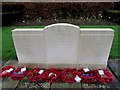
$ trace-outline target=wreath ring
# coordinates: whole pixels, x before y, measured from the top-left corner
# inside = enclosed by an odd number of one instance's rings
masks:
[[[110,83],[114,81],[113,75],[108,71],[103,69],[99,69],[94,71],[95,73],[95,75],[97,80],[102,82],[105,83]],[[102,70],[104,72],[104,76],[103,76],[99,74],[99,70]]]
[[[61,79],[60,72],[57,68],[52,68],[48,69],[45,73],[45,77],[44,80],[47,82],[54,83],[60,80]]]
[[[35,68],[31,70],[30,70],[26,76],[27,76],[29,80],[34,81],[38,81],[44,79],[45,74],[44,70],[45,72],[45,69]]]
[[[62,80],[63,81],[70,83],[75,82],[75,78],[77,74],[76,70],[74,69],[68,68],[66,69],[65,69],[61,72]],[[72,74],[72,76],[70,77],[67,76],[67,74]]]
[[[82,80],[80,81],[88,83],[90,82],[94,82],[96,79],[96,78],[94,74],[94,71],[90,71],[86,72],[82,69],[80,69],[80,71],[79,69],[77,73],[80,78],[82,78]]]
[[[21,80],[25,77],[28,72],[28,69],[25,67],[20,67],[16,69],[15,69],[13,73],[12,73],[10,77],[11,77],[12,80]],[[24,69],[24,71],[22,73],[21,70]]]
[[[0,79],[3,79],[9,77],[11,74],[15,69],[13,66],[7,66],[0,68]]]

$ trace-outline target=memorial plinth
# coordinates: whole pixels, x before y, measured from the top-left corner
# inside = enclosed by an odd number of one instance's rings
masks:
[[[59,23],[55,24],[49,25],[44,28],[31,28],[19,29],[15,29],[12,31],[12,35],[14,43],[16,50],[17,55],[19,64],[22,65],[30,67],[40,67],[49,68],[53,67],[62,68],[74,68],[89,67],[95,69],[102,68],[106,68],[109,55],[114,35],[114,30],[113,30],[110,28],[79,28],[78,26],[70,24],[62,23]]]

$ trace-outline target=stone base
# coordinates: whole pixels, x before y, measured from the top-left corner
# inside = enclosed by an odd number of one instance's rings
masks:
[[[36,67],[41,68],[45,68],[46,69],[53,68],[57,68],[61,69],[70,68],[80,69],[81,68],[86,68],[87,67],[93,70],[98,69],[106,69],[107,67],[107,65],[105,64],[43,64],[39,63],[39,64],[34,63],[36,64],[32,63],[18,63],[20,67],[21,66],[22,66],[30,68],[38,68]]]

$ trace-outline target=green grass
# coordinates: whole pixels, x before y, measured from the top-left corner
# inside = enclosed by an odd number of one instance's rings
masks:
[[[45,26],[23,26],[21,27],[3,27],[2,30],[2,60],[17,59],[17,58],[13,42],[12,38],[12,34],[11,31],[16,28],[42,28]],[[110,54],[110,58],[120,58],[120,54],[119,56],[120,50],[119,46],[120,44],[120,40],[118,40],[118,36],[120,33],[120,25],[119,27],[117,26],[79,26],[82,28],[111,28],[115,30],[115,34],[111,50]]]

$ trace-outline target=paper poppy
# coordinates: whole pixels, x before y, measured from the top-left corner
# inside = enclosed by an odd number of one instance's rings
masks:
[[[59,81],[61,77],[60,75],[60,71],[56,68],[50,68],[52,69],[48,69],[45,73],[45,79],[43,79],[47,82],[53,83]]]
[[[12,66],[7,66],[0,68],[0,79],[3,79],[9,77],[14,70],[15,68]]]
[[[16,69],[15,69],[13,73],[12,73],[10,77],[11,77],[12,80],[20,80],[24,78],[28,72],[28,69],[25,67],[20,67]]]
[[[103,69],[97,69],[99,70],[95,70],[95,75],[97,80],[102,82],[105,83],[110,83],[114,81],[113,75],[108,71]]]
[[[45,75],[45,69],[35,68],[31,70],[30,70],[28,74],[25,76],[27,76],[29,80],[34,81],[38,81],[44,79]]]
[[[80,78],[82,78],[82,80],[80,81],[88,83],[90,82],[94,82],[96,79],[95,74],[94,76],[94,71],[89,71],[91,70],[87,71],[83,70],[85,69],[80,69],[80,71],[79,69],[77,73]]]

